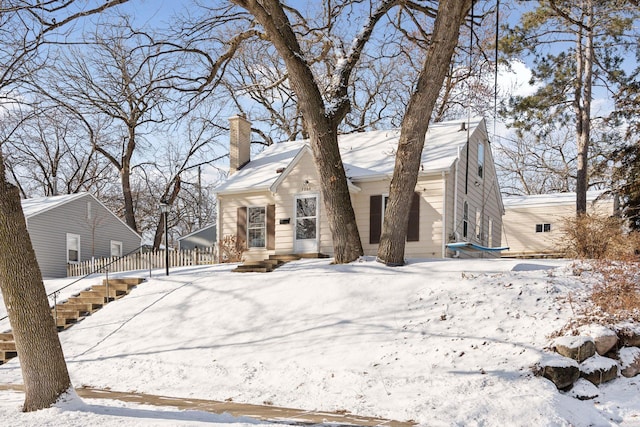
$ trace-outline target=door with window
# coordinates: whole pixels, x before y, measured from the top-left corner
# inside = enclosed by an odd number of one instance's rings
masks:
[[[311,196],[297,196],[295,200],[295,212],[294,251],[297,253],[315,253],[319,252],[318,247],[318,195]]]

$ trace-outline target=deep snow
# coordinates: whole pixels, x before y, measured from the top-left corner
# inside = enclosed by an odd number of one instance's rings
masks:
[[[366,259],[347,265],[330,265],[330,260],[306,260],[291,262],[268,274],[230,272],[234,265],[201,266],[173,269],[167,278],[160,270],[136,272],[148,280],[123,299],[116,301],[59,335],[74,385],[183,397],[274,405],[319,410],[346,410],[355,414],[414,421],[427,426],[539,426],[640,425],[640,378],[620,378],[598,389],[599,397],[583,402],[557,390],[551,382],[532,375],[530,368],[544,357],[550,334],[562,327],[573,314],[566,297],[580,298],[594,281],[586,271],[577,277],[569,260],[412,260],[406,267],[390,268]],[[213,423],[243,425],[248,421],[200,412],[134,405],[115,401],[72,398],[51,409],[27,415],[18,412],[23,396],[14,392],[0,392],[0,425],[22,426],[33,425],[201,425]],[[22,383],[18,360],[0,366],[0,384]],[[98,282],[101,277],[81,281],[65,294]],[[48,291],[70,282],[66,279],[46,282]]]

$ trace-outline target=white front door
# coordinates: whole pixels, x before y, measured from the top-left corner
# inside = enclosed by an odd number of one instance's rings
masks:
[[[297,196],[295,200],[295,216],[294,246],[295,253],[318,253],[318,195],[310,196]]]

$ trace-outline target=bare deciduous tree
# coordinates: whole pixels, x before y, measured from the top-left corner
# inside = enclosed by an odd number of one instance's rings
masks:
[[[404,265],[404,253],[411,201],[417,181],[424,143],[429,124],[427,119],[431,117],[458,40],[459,30],[472,5],[472,0],[446,0],[439,2],[433,31],[416,87],[411,96],[402,124],[395,165],[389,193],[389,201],[386,208],[382,234],[377,256],[380,261],[390,265]]]
[[[51,406],[71,385],[63,354],[44,288],[41,275],[26,227],[18,189],[7,181],[4,164],[3,145],[0,149],[0,244],[4,249],[0,254],[0,285],[12,328],[20,361],[25,388],[24,411],[33,411]],[[53,1],[31,2],[8,0],[0,3],[0,70],[0,92],[4,95],[15,89],[15,84],[44,64],[44,59],[41,49],[48,35],[80,18],[103,11],[127,0],[116,0],[100,2],[93,9],[83,9],[87,3],[70,0],[62,3]]]

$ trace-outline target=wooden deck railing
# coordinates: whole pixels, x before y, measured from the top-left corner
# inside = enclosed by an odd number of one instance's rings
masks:
[[[121,258],[111,257],[90,260],[79,263],[67,265],[67,276],[82,276],[96,271],[100,271],[108,269],[109,272],[115,272],[146,269],[165,268],[165,254],[164,250],[157,250],[159,251],[137,252]],[[213,264],[218,262],[218,255],[215,247],[198,249],[174,251],[169,250],[169,264],[171,268],[176,267],[199,265]]]

